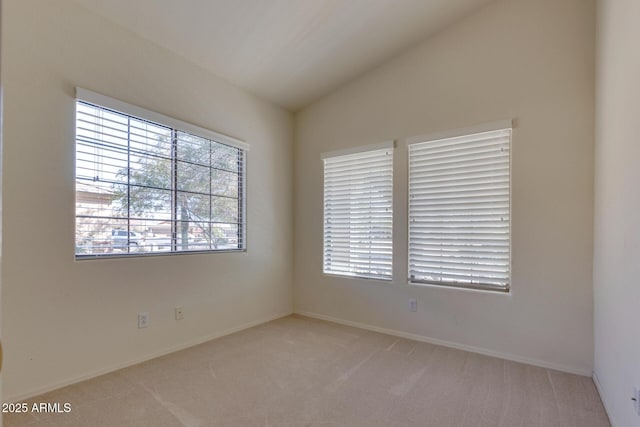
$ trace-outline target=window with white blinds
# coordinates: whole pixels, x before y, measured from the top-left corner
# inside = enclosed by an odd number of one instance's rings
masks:
[[[409,145],[409,278],[411,282],[508,291],[510,284],[510,162],[511,128],[449,138],[414,143]]]
[[[244,250],[246,244],[245,231],[245,175],[246,149],[218,141],[214,133],[204,130],[200,133],[193,125],[180,126],[180,122],[88,91],[82,91],[83,99],[76,100],[76,146],[75,157],[76,199],[75,250],[76,258],[133,255],[153,255],[165,253]],[[150,116],[158,121],[150,120],[144,116]]]
[[[392,236],[393,144],[385,144],[385,148],[350,154],[324,156],[324,249],[323,269],[325,273],[349,276],[390,280],[392,276]]]

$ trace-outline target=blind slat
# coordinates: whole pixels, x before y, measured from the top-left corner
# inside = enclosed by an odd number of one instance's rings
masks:
[[[392,150],[387,148],[346,155],[324,158],[324,237],[323,272],[333,274],[390,280],[392,273],[392,195],[393,161]]]
[[[419,282],[466,285],[480,287],[508,289],[510,279],[510,155],[511,129],[501,130],[411,144],[409,148],[409,275],[411,280]]]

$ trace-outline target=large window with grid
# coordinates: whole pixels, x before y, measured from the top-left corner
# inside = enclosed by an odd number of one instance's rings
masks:
[[[386,143],[353,153],[336,152],[323,155],[324,167],[324,234],[323,269],[324,273],[348,276],[392,280],[392,233],[393,151],[393,143]]]
[[[411,282],[503,291],[508,291],[510,284],[510,172],[511,127],[490,131],[434,140],[419,140],[409,145],[409,276]]]
[[[88,91],[78,89],[76,104],[76,181],[76,204],[75,253],[78,258],[132,255],[147,255],[182,252],[225,251],[243,250],[246,246],[245,224],[246,182],[246,146],[243,142]]]

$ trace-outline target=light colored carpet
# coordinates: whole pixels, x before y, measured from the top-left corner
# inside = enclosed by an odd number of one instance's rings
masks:
[[[495,426],[581,427],[610,425],[591,379],[508,361],[297,316],[290,316],[269,323],[34,398],[28,402],[70,402],[73,410],[68,414],[49,414],[5,415],[5,427],[32,426],[310,426]]]

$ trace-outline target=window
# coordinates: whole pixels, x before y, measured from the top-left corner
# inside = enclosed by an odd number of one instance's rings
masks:
[[[392,275],[392,217],[393,143],[388,143],[363,152],[345,154],[337,153],[324,155],[324,235],[323,272],[331,274],[390,280]]]
[[[509,291],[510,281],[510,160],[511,128],[462,136],[414,143],[409,145],[409,278],[411,282],[505,291]]]
[[[240,141],[78,88],[76,107],[76,254],[77,258],[188,252],[244,250],[246,244],[245,231],[245,170],[247,145]]]

